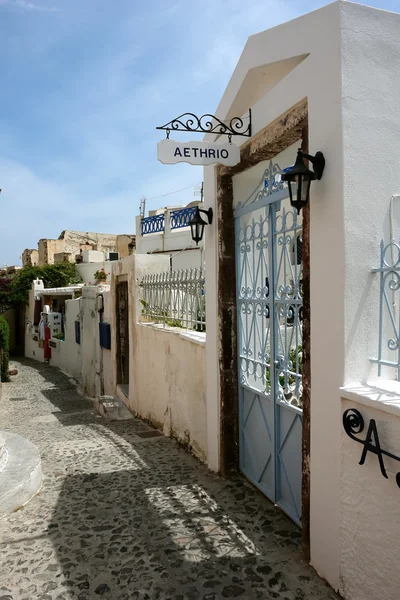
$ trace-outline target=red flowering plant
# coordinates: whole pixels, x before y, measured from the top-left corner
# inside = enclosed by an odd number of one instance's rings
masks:
[[[94,275],[96,282],[106,282],[107,280],[107,273],[106,273],[104,268],[100,269],[102,270],[97,270],[94,274]]]

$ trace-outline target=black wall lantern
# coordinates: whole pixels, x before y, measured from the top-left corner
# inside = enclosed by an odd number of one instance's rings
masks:
[[[296,208],[298,215],[303,207],[308,203],[309,199],[310,187],[311,181],[316,179],[320,180],[324,171],[325,163],[325,159],[322,152],[317,152],[314,156],[303,153],[299,148],[297,155],[296,161],[293,167],[289,168],[281,177],[282,181],[288,182],[290,201],[291,205]],[[304,163],[304,159],[308,160],[312,163],[314,171],[309,170]],[[292,183],[296,183],[296,197],[293,196]]]
[[[196,242],[196,246],[202,240],[204,232],[204,227],[208,224],[212,225],[213,213],[212,208],[205,210],[197,208],[194,216],[189,223],[191,229],[191,233],[192,239]],[[207,224],[201,216],[200,213],[205,213],[209,219]]]

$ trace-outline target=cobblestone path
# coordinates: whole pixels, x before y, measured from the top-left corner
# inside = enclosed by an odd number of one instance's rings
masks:
[[[37,445],[42,455],[44,478],[42,491],[22,509],[0,521],[0,600],[131,599],[211,600],[229,598],[275,598],[281,600],[330,600],[338,597],[300,558],[300,534],[297,528],[277,509],[241,479],[226,481],[208,473],[205,467],[167,438],[142,439],[136,434],[149,428],[139,420],[109,423],[92,411],[92,403],[78,394],[74,382],[55,368],[27,361],[19,366],[19,374],[12,383],[3,386],[4,394],[0,406],[0,428],[20,434]]]

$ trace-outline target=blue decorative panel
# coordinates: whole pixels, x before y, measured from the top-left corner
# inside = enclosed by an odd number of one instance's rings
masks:
[[[105,349],[111,349],[111,331],[110,324],[104,322],[100,322],[99,325],[100,342],[100,346]]]

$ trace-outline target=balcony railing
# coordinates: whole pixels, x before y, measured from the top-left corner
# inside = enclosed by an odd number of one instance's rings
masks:
[[[169,215],[170,230],[188,227],[191,219],[192,219],[196,211],[196,207],[190,207],[171,211]],[[160,215],[157,215],[146,217],[141,220],[141,231],[142,235],[154,233],[162,233],[165,229],[165,220],[164,213]]]
[[[156,215],[147,217],[142,219],[141,224],[141,234],[144,235],[152,233],[158,233],[164,231],[165,223],[164,214],[160,215]]]
[[[206,327],[205,298],[205,270],[200,268],[175,271],[145,275],[140,283],[141,295],[140,301],[142,305],[142,320],[178,327],[182,327],[198,331],[205,331]]]
[[[177,229],[189,226],[190,220],[194,217],[197,207],[187,208],[181,209],[171,212],[170,217],[170,223],[171,229]]]

